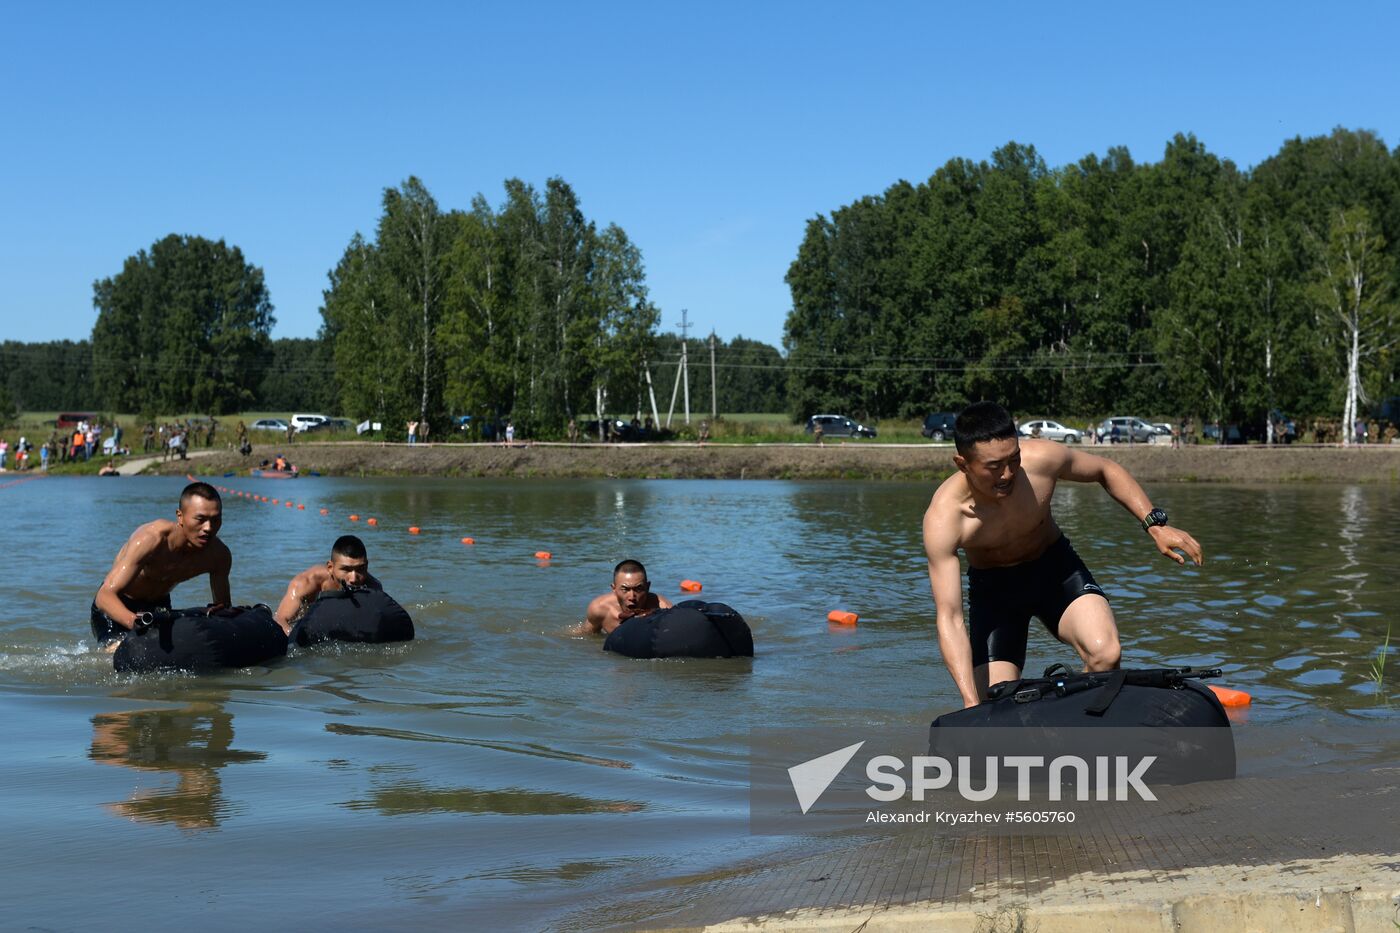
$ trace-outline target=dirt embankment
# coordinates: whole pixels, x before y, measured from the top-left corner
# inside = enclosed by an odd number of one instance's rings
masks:
[[[816,445],[591,445],[537,444],[507,448],[493,445],[418,445],[363,443],[328,443],[257,449],[248,459],[232,451],[221,451],[195,461],[159,463],[155,469],[166,474],[246,472],[277,452],[286,453],[303,471],[338,476],[408,475],[540,478],[729,478],[938,480],[952,472],[952,445],[883,445],[856,443]],[[1084,449],[1119,461],[1143,482],[1289,482],[1308,481],[1382,483],[1400,482],[1400,444],[1345,448],[1321,446],[1253,447],[1198,446],[1175,449],[1165,446],[1093,446]]]

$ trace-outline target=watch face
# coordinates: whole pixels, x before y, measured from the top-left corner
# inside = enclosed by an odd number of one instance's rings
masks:
[[[1146,518],[1144,523],[1149,526],[1161,526],[1167,524],[1167,515],[1163,509],[1153,509]]]

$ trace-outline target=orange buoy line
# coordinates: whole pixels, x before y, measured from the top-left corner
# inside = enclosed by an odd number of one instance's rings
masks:
[[[1223,706],[1229,708],[1237,708],[1249,706],[1252,701],[1251,695],[1245,692],[1211,684],[1209,687]]]
[[[408,529],[408,533],[411,535],[416,535],[420,534],[421,529],[417,526],[410,526]]]
[[[367,524],[371,526],[377,526],[378,524],[377,518],[371,517],[367,520]]]
[[[543,560],[548,560],[552,558],[552,552],[541,550],[535,552],[534,556],[538,559]]]
[[[828,613],[827,618],[829,622],[842,625],[856,625],[859,617],[856,613],[840,610],[833,610]]]
[[[464,537],[460,540],[463,545],[474,545],[475,542],[473,538],[469,537]]]
[[[684,592],[699,592],[704,588],[700,582],[692,580],[682,580],[680,583],[680,590]]]

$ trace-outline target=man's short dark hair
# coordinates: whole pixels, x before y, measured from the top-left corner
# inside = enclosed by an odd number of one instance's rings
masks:
[[[992,440],[1013,439],[1017,437],[1017,428],[1014,420],[1006,409],[996,402],[980,401],[967,406],[957,416],[954,427],[954,438],[957,451],[964,457],[971,453],[975,444]]]
[[[647,573],[645,567],[638,561],[631,559],[626,559],[617,564],[614,569],[613,580],[619,575],[625,573],[639,573],[646,577]]]
[[[179,499],[179,508],[183,511],[189,499],[197,497],[222,504],[220,495],[214,487],[204,482],[192,482],[183,489]]]
[[[347,534],[340,537],[334,542],[332,549],[332,557],[338,555],[354,560],[360,560],[367,559],[367,552],[364,544],[361,539],[354,535]]]

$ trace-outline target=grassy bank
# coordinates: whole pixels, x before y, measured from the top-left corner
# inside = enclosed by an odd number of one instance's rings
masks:
[[[938,480],[952,473],[951,444],[873,445],[867,443],[789,444],[523,445],[509,448],[486,444],[408,445],[363,443],[301,444],[286,452],[304,473],[357,476],[393,475],[418,476],[548,478],[665,478]],[[1221,482],[1230,483],[1331,482],[1400,483],[1400,445],[1353,448],[1317,447],[1196,447],[1175,449],[1165,446],[1094,447],[1090,449],[1120,462],[1143,482]],[[257,447],[248,459],[228,450],[195,460],[156,464],[159,473],[242,474],[278,452],[278,444]]]

